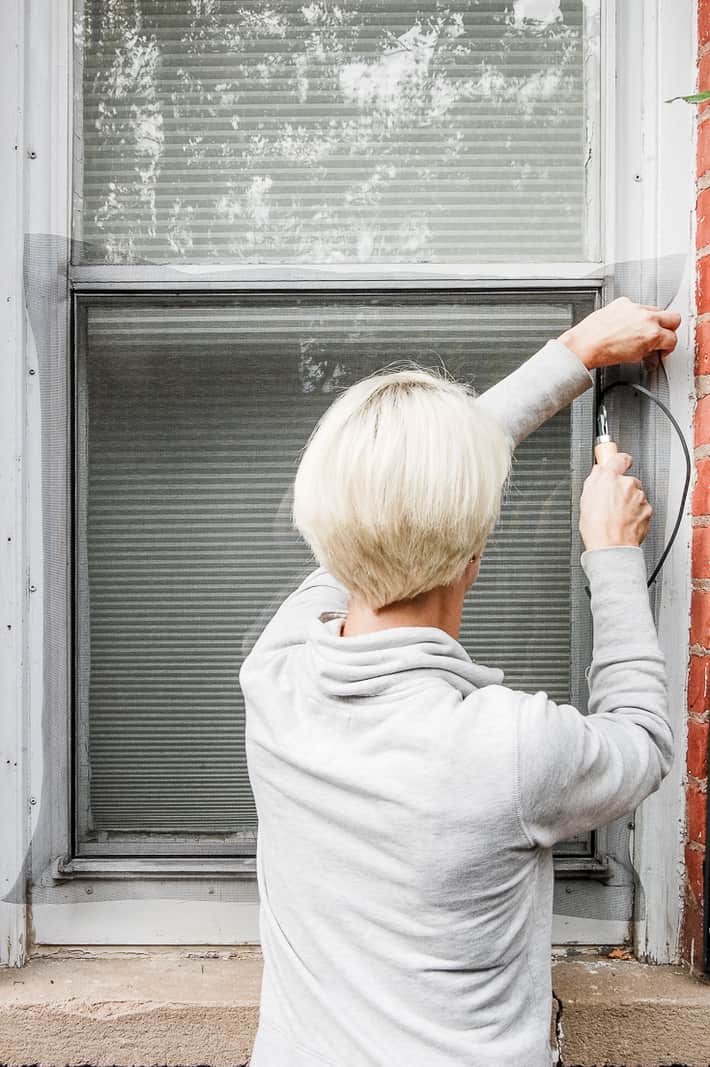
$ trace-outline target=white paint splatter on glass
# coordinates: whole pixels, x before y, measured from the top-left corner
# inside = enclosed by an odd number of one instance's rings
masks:
[[[513,16],[515,23],[519,26],[527,21],[538,23],[541,28],[563,19],[560,0],[514,0],[513,7]]]

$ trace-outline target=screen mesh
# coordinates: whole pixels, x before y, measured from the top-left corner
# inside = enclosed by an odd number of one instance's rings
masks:
[[[441,367],[482,391],[563,330],[581,311],[563,296],[461,298],[383,297],[257,299],[172,295],[81,298],[79,306],[78,459],[79,669],[79,751],[87,756],[82,782],[87,834],[126,833],[252,833],[257,823],[243,754],[244,713],[237,675],[244,656],[274,609],[314,564],[290,524],[291,487],[299,454],[315,422],[340,389],[397,359]],[[500,524],[485,553],[479,581],[467,601],[460,639],[474,659],[504,668],[508,684],[569,700],[571,542],[570,411],[559,413],[519,448]]]

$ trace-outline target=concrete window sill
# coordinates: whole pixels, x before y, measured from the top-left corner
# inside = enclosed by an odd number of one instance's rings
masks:
[[[128,1067],[191,1067],[236,1067],[247,1064],[258,1018],[261,959],[257,948],[213,949],[197,946],[190,948],[42,948],[22,968],[0,968],[0,1065],[55,1067],[82,1064]],[[562,1035],[565,1067],[613,1064],[619,1067],[657,1067],[669,1064],[706,1067],[710,1062],[710,984],[691,978],[683,968],[646,966],[635,962],[588,956],[555,962],[552,982],[562,1007],[557,1019]]]

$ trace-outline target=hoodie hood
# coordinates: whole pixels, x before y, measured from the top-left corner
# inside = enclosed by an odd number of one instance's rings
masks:
[[[474,663],[460,643],[443,630],[435,627],[398,627],[363,635],[340,637],[341,624],[347,613],[324,613],[312,622],[305,650],[313,681],[320,692],[331,698],[357,698],[380,697],[437,678],[446,681],[465,697],[476,689],[503,683],[503,671]]]

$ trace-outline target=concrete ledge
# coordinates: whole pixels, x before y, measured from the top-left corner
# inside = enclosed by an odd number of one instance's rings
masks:
[[[261,963],[258,948],[213,949],[198,946],[191,948],[41,948],[24,968],[0,968],[0,1064],[11,1066],[72,1067],[89,1064],[99,1067],[245,1067],[257,1026]],[[565,1067],[659,1067],[664,1064],[706,1067],[710,1064],[710,984],[694,980],[682,968],[654,967],[599,956],[559,961],[553,967],[553,985],[562,1010],[559,1016]]]
[[[553,987],[561,1009],[559,1024],[562,1034],[561,1043],[565,1065],[583,1067],[660,1067],[664,1065],[682,1065],[686,1067],[707,1067],[710,1063],[710,983],[691,977],[685,969],[602,958],[556,962],[553,971]]]
[[[87,1064],[98,1067],[166,1067],[200,1065],[207,1067],[240,1067],[247,1065],[257,1026],[262,957],[257,949],[213,950],[197,947],[181,949],[69,950],[63,948],[34,957],[22,968],[0,968],[0,1065],[40,1065],[44,1067],[64,1067]]]

